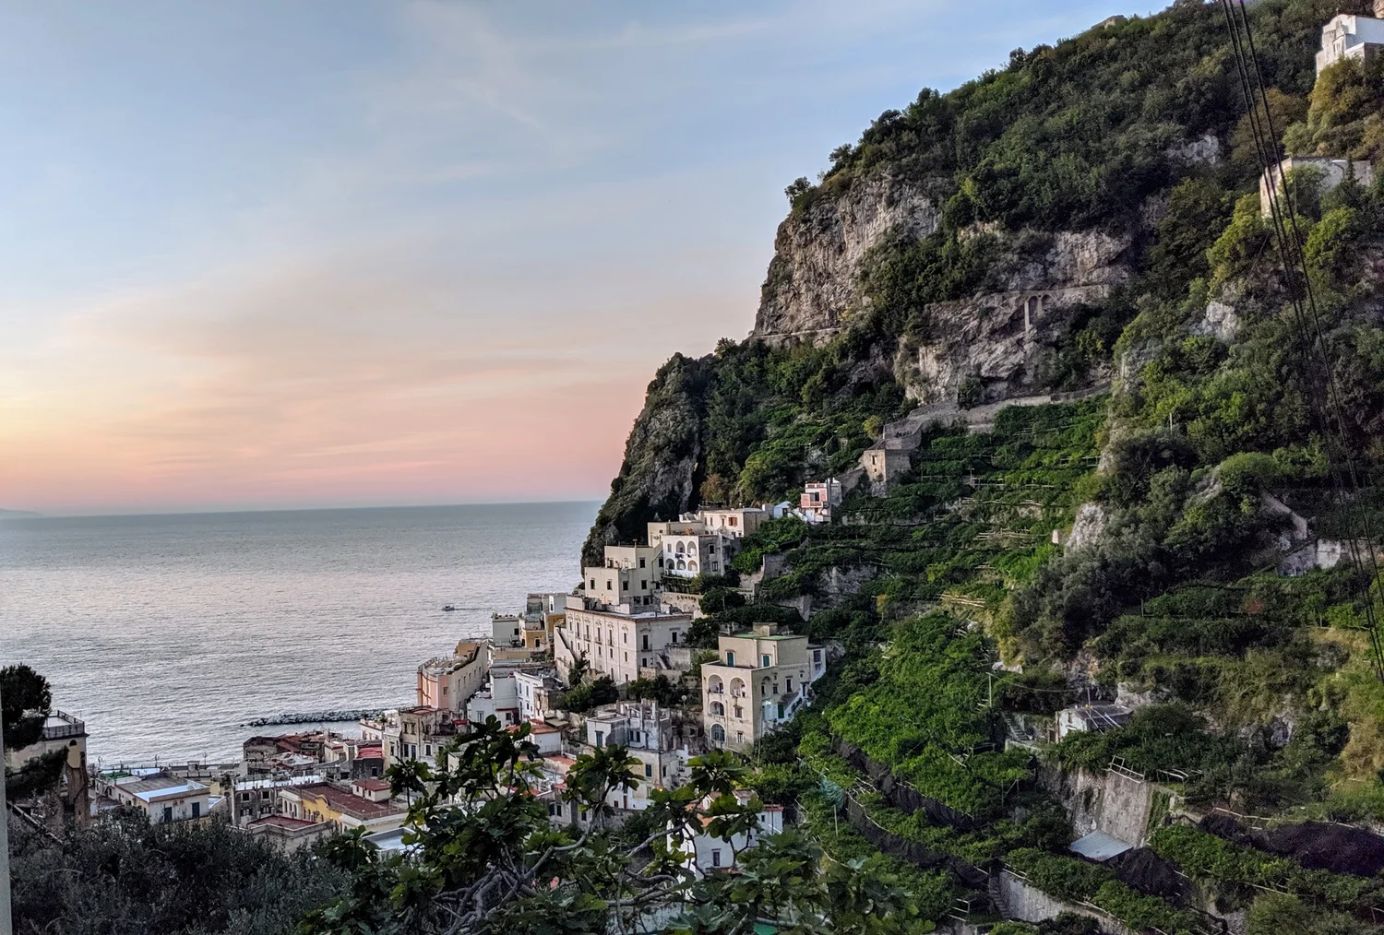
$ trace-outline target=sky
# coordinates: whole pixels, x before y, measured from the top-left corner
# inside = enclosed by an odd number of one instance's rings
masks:
[[[0,6],[0,507],[66,514],[601,498],[619,467],[626,435],[656,367],[676,351],[697,355],[749,332],[789,181],[821,171],[831,150],[927,86],[948,89],[1006,61],[1010,50],[1073,35],[1114,12],[1149,12],[1131,0],[794,0],[743,2],[241,0],[216,4],[153,0],[13,0]]]

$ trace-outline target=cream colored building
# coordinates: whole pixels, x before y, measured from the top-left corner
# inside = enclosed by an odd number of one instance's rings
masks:
[[[718,643],[719,660],[702,665],[703,722],[710,746],[741,751],[749,749],[755,742],[791,719],[810,697],[810,685],[824,674],[826,661],[824,647],[810,645],[806,636],[782,633],[772,624],[757,624],[749,631],[720,637]]]
[[[583,591],[586,599],[614,609],[623,609],[627,612],[657,607],[661,576],[658,548],[649,546],[605,546],[603,565],[584,567]],[[571,604],[569,600],[564,616],[570,612]]]
[[[739,540],[754,533],[760,525],[770,519],[770,513],[762,508],[752,507],[703,509],[696,515],[705,526],[707,532],[719,535],[728,540]]]
[[[419,666],[417,674],[417,705],[448,711],[463,711],[467,700],[484,685],[490,658],[488,647],[482,642],[463,641],[458,643],[452,655],[430,659]]]
[[[649,807],[651,790],[676,787],[684,783],[688,770],[688,752],[681,744],[680,734],[671,712],[651,700],[618,702],[592,713],[585,720],[585,748],[589,751],[612,745],[622,745],[638,764],[634,768],[635,788],[613,790],[607,801],[613,808],[635,811]]]
[[[564,624],[555,630],[554,659],[561,675],[566,680],[575,661],[585,655],[591,673],[610,676],[619,686],[641,677],[651,677],[661,672],[670,675],[680,670],[669,657],[667,649],[685,644],[692,617],[688,614],[669,614],[656,607],[636,613],[619,613],[587,598],[575,596],[569,598]]]

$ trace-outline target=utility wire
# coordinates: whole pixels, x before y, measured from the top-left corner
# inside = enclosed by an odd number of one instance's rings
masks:
[[[1282,168],[1283,158],[1247,11],[1241,2],[1237,18],[1235,0],[1220,0],[1247,108],[1247,116],[1261,166],[1267,173],[1267,197],[1270,219],[1299,338],[1307,357],[1304,368],[1309,405],[1323,439],[1334,485],[1348,522],[1348,548],[1357,573],[1365,579],[1363,602],[1376,676],[1384,681],[1384,650],[1373,605],[1372,591],[1379,574],[1369,523],[1360,513],[1359,502],[1362,489],[1345,433],[1345,413],[1302,244],[1293,197]],[[1318,379],[1325,384],[1326,405],[1331,408],[1335,423],[1325,410],[1317,390]]]

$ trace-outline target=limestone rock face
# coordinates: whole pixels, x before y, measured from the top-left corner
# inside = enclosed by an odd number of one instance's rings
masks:
[[[646,518],[674,519],[694,503],[700,479],[700,467],[703,450],[703,432],[705,361],[676,356],[662,367],[648,388],[644,407],[636,419],[626,442],[624,461],[582,550],[585,564],[599,563],[604,545],[644,540]]]
[[[777,343],[799,340],[820,343],[831,338],[862,301],[859,277],[863,256],[886,236],[901,235],[924,237],[937,230],[940,204],[923,183],[885,176],[861,180],[839,198],[821,198],[793,213],[779,225],[775,241],[775,253],[768,270],[752,336]]]
[[[1056,233],[1048,250],[1036,257],[1002,256],[994,266],[998,290],[951,302],[935,303],[927,307],[928,334],[901,342],[895,361],[895,374],[911,399],[926,403],[962,398],[970,402],[991,402],[1027,393],[1044,384],[1051,373],[1058,349],[1068,342],[1072,313],[1081,306],[1100,302],[1131,276],[1127,259],[1131,238],[1090,231]]]

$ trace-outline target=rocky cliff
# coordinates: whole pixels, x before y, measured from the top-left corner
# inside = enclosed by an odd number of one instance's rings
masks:
[[[774,255],[769,265],[752,336],[776,343],[799,341],[822,343],[836,335],[866,301],[860,282],[868,252],[889,236],[924,237],[936,232],[940,217],[938,191],[943,183],[929,184],[885,175],[861,182],[840,198],[801,198],[777,230]]]

